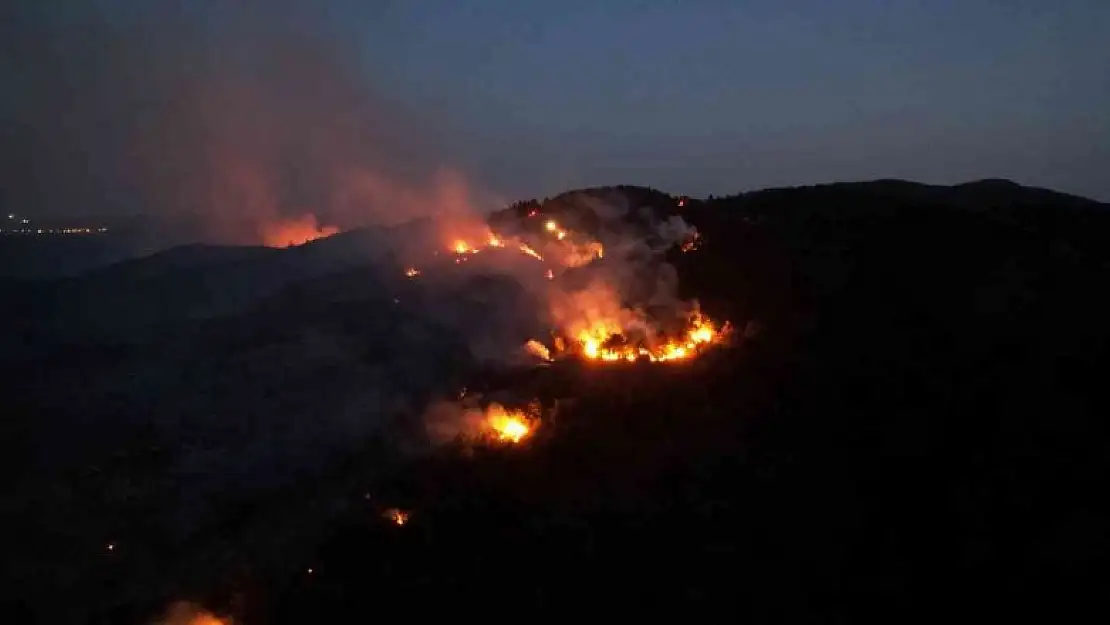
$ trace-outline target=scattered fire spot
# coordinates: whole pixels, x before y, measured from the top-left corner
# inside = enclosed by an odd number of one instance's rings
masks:
[[[398,508],[390,508],[383,513],[383,517],[398,526],[403,526],[407,524],[410,518],[410,513]]]
[[[695,250],[700,246],[701,241],[701,237],[699,233],[695,232],[690,238],[681,245],[681,252],[687,252]]]
[[[531,354],[536,356],[546,361],[550,361],[551,359],[550,350],[546,346],[539,342],[534,340],[529,340],[525,345],[525,349]]]
[[[520,251],[538,260],[542,261],[543,257],[531,247],[528,245],[523,243],[519,245]]]
[[[418,269],[412,267],[405,269],[405,276],[411,278],[417,277],[422,273]]]
[[[185,601],[178,601],[171,605],[162,617],[156,621],[157,625],[232,625],[232,620],[218,617],[209,611],[195,604]]]
[[[287,219],[265,224],[262,229],[261,234],[264,246],[281,248],[302,245],[309,242],[337,234],[340,229],[334,226],[318,224],[315,215],[307,214],[297,218]]]
[[[486,413],[486,422],[496,441],[515,444],[520,442],[532,432],[531,417],[522,410],[509,410],[498,404],[494,403],[489,406]]]

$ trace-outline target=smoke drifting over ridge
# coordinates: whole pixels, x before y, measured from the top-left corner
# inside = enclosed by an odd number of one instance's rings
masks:
[[[55,12],[30,5],[8,9],[1,33],[9,48],[0,68],[12,80],[0,112],[0,201],[28,214],[89,216],[135,214],[150,216],[166,226],[165,244],[197,239],[225,243],[261,243],[266,229],[283,220],[312,215],[320,225],[345,229],[364,224],[393,224],[440,211],[468,211],[493,207],[476,196],[464,176],[444,159],[453,151],[426,121],[390,105],[360,59],[357,39],[351,27],[329,23],[328,6],[293,2],[193,3],[183,7],[109,3],[71,5]]]

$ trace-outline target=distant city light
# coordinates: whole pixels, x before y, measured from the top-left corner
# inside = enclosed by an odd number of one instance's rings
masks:
[[[55,228],[20,228],[0,229],[0,234],[17,235],[88,235],[108,232],[108,228],[104,226],[98,226],[96,227],[77,227]],[[30,224],[30,219],[21,219],[20,223],[25,225]],[[17,216],[13,214],[9,214],[7,219],[15,221]]]

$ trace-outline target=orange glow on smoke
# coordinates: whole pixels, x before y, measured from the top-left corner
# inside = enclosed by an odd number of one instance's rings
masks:
[[[319,225],[315,216],[311,214],[307,214],[300,217],[282,220],[265,224],[262,229],[261,234],[264,245],[268,247],[282,248],[304,244],[314,240],[331,236],[339,232],[339,228],[333,226]]]
[[[232,625],[232,621],[219,618],[207,610],[190,602],[180,601],[171,605],[163,616],[156,621],[157,625]]]

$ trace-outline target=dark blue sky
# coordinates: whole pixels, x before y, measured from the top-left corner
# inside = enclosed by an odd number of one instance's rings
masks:
[[[25,0],[0,9],[0,73],[7,88],[0,110],[0,200],[9,210],[49,213],[141,212],[171,214],[314,210],[343,217],[364,199],[394,197],[441,166],[461,170],[474,186],[511,198],[549,195],[573,187],[604,184],[642,184],[689,195],[721,194],[772,186],[895,177],[943,184],[997,176],[1110,201],[1110,3],[1103,0],[1011,0],[587,1],[223,1]]]
[[[405,2],[364,21],[364,51],[377,76],[387,80],[396,95],[418,106],[434,106],[473,139],[470,151],[491,179],[547,189],[605,182],[638,182],[695,193],[717,193],[762,186],[895,176],[943,183],[998,176],[1110,199],[1110,3],[1097,1],[976,0],[725,1],[534,2]]]

